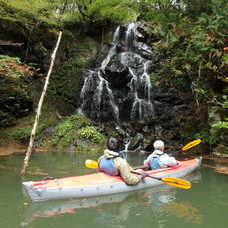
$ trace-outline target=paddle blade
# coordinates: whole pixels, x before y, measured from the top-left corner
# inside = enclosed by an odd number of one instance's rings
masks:
[[[200,142],[201,144],[201,139],[196,139],[198,140],[195,140],[185,145],[182,149],[182,151],[185,151],[199,144]]]
[[[191,183],[185,180],[176,178],[162,178],[161,180],[165,183],[171,185],[182,188],[186,189],[190,189],[191,187]]]
[[[88,159],[85,161],[85,165],[88,169],[89,168],[95,169],[98,168],[98,162],[93,160]]]

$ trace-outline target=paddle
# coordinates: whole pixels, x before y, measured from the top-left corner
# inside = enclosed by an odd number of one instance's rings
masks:
[[[90,168],[94,169],[98,168],[98,162],[94,160],[87,159],[85,162],[85,166],[88,168]]]
[[[185,151],[199,144],[200,142],[201,144],[201,139],[196,139],[198,140],[195,140],[191,142],[190,142],[183,147],[179,150],[177,151],[172,152],[175,153],[182,151]]]
[[[182,188],[186,189],[190,189],[191,187],[191,183],[185,180],[176,178],[163,178],[159,177],[147,176],[148,177],[161,181],[169,185],[171,185]],[[98,168],[98,162],[93,160],[87,159],[85,162],[86,167],[96,169],[94,168]],[[132,173],[139,174],[139,173],[132,171]]]

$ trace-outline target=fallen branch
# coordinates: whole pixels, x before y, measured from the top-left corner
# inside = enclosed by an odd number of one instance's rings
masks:
[[[0,40],[0,45],[3,46],[20,46],[24,44],[25,43],[17,43],[10,41],[8,41]]]
[[[41,96],[39,101],[37,110],[36,111],[36,115],[35,120],[32,131],[31,132],[30,140],[27,152],[25,157],[23,166],[21,170],[20,175],[25,176],[27,170],[30,157],[33,150],[33,146],[35,137],[36,129],[38,125],[39,119],[41,112],[41,110],[44,99],[47,89],[49,81],[50,76],[52,71],[56,55],[60,42],[62,36],[62,32],[60,31],[56,45],[54,50],[51,56],[51,62],[44,86]]]

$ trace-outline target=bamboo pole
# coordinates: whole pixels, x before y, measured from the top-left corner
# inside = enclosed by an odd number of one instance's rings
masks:
[[[37,128],[41,112],[42,105],[45,97],[49,81],[50,77],[53,67],[56,55],[60,42],[62,36],[62,32],[60,30],[57,42],[54,50],[51,56],[51,61],[48,73],[46,77],[46,78],[43,90],[40,98],[36,112],[35,121],[31,132],[29,145],[24,159],[24,163],[20,173],[21,176],[25,176],[28,166],[29,160],[33,150],[33,146],[35,137],[36,129]]]

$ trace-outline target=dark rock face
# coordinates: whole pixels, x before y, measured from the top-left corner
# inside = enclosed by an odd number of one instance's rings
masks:
[[[0,81],[1,85],[0,90],[1,97],[0,98],[0,127],[5,127],[12,126],[16,123],[16,119],[27,115],[31,112],[33,104],[33,102],[30,96],[30,93],[28,88],[19,80],[12,79],[1,75],[1,72],[0,74]]]
[[[118,123],[123,121],[140,120],[147,118],[153,118],[154,110],[152,96],[152,88],[149,75],[153,67],[153,56],[152,52],[145,42],[147,38],[144,26],[140,23],[131,23],[125,26],[119,26],[114,33],[113,40],[105,57],[98,68],[94,70],[88,70],[84,72],[82,79],[82,83],[78,113],[82,112],[90,118],[98,122],[114,121]]]
[[[5,19],[0,19],[0,53],[11,56],[16,56],[20,58],[24,62],[32,64],[38,68],[39,67],[43,73],[48,70],[50,60],[50,50],[52,49],[57,36],[54,32],[50,32],[48,26],[44,23],[37,24],[30,28],[21,22],[17,21],[13,21]]]

